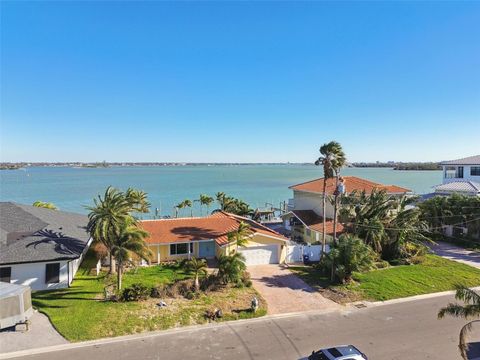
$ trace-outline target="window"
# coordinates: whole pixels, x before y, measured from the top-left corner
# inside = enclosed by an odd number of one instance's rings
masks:
[[[470,170],[470,175],[473,176],[480,176],[480,166],[472,166]]]
[[[188,245],[190,245],[190,253],[193,253],[193,243],[179,243],[177,244],[171,244],[170,247],[170,255],[183,255],[188,254]]]
[[[46,264],[46,276],[45,283],[50,284],[52,284],[59,283],[60,267],[60,263],[53,263],[51,264]]]
[[[307,228],[306,231],[306,236],[311,237],[311,230]]]
[[[0,280],[1,282],[5,282],[10,283],[11,281],[11,267],[2,267],[4,268],[0,268]]]

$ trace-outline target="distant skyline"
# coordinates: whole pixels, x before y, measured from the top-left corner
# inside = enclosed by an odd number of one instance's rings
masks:
[[[246,162],[312,162],[318,155],[319,145],[332,140],[340,141],[350,162],[401,161],[442,161],[480,154],[480,2],[81,2],[33,2],[1,1],[0,6],[0,161],[21,162]]]

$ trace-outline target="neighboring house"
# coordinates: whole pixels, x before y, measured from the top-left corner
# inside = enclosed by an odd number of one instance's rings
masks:
[[[220,211],[206,217],[179,218],[169,219],[145,220],[141,222],[143,229],[148,232],[149,236],[146,240],[154,255],[152,261],[157,263],[168,261],[193,257],[208,259],[230,254],[236,251],[240,252],[245,256],[247,265],[280,263],[284,261],[286,253],[286,243],[288,239],[276,232],[250,219]],[[228,244],[228,234],[237,230],[241,221],[249,224],[252,233],[246,246],[237,248],[236,244]]]
[[[91,242],[90,237],[86,230],[88,218],[83,215],[7,202],[0,202],[0,281],[22,285],[28,285],[34,290],[40,290],[64,288],[69,286]]]
[[[323,232],[323,216],[326,216],[326,227],[327,243],[331,240],[334,230],[333,224],[334,208],[327,198],[326,209],[323,209],[323,177],[310,181],[288,187],[293,190],[293,199],[289,199],[289,212],[283,215],[284,223],[285,227],[291,232],[291,239],[298,242],[312,243],[321,241]],[[385,190],[389,195],[400,196],[411,192],[411,190],[394,185],[384,185],[353,176],[343,176],[341,184],[341,192],[345,194],[355,192],[363,192],[370,194],[374,191]],[[328,196],[333,196],[336,189],[336,178],[328,178],[326,184],[325,191]],[[337,223],[337,233],[340,234],[343,230],[343,226]]]
[[[456,160],[442,162],[441,164],[443,168],[443,183],[435,187],[435,194],[442,195],[449,195],[455,193],[457,193],[465,195],[476,196],[480,195],[480,155],[476,155]]]

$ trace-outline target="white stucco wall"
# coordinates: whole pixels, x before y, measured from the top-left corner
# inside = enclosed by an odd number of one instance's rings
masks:
[[[443,183],[447,183],[455,181],[471,181],[480,182],[480,176],[472,176],[471,173],[471,167],[474,166],[479,166],[477,165],[471,165],[473,166],[467,165],[449,165],[447,166],[443,166]],[[463,171],[463,178],[445,178],[446,170],[447,167],[454,167],[456,168],[460,166],[463,166],[464,170]]]
[[[320,216],[324,216],[322,194],[315,193],[311,193],[300,191],[294,191],[294,210],[312,210]],[[327,199],[326,206],[326,218],[333,218],[334,213],[333,209],[333,205]]]
[[[11,267],[11,283],[30,286],[34,290],[42,290],[63,288],[68,287],[69,283],[68,266],[68,261],[55,261],[53,262],[25,263],[23,264],[5,265]],[[59,283],[51,284],[45,284],[46,268],[46,264],[50,263],[60,263]]]

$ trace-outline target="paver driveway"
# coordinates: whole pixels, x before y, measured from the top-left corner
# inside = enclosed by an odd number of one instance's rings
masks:
[[[269,314],[275,314],[315,310],[331,310],[340,309],[340,305],[324,297],[295,275],[285,267],[277,265],[258,265],[247,267],[254,287],[263,297],[267,301]]]

